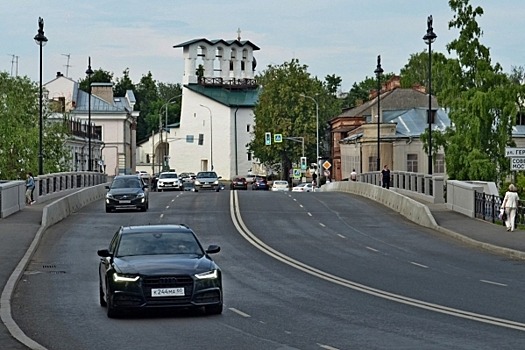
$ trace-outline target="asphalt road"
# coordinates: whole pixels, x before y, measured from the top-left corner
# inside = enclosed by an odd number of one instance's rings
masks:
[[[261,191],[177,192],[152,193],[149,212],[104,213],[103,202],[91,204],[48,230],[14,296],[13,316],[25,333],[48,349],[187,349],[352,349],[513,349],[525,347],[525,332],[523,262],[509,260],[464,246],[435,232],[410,223],[396,213],[366,199],[342,193],[277,193]],[[120,319],[109,319],[98,303],[97,249],[105,248],[118,226],[147,223],[185,223],[194,229],[205,246],[214,243],[221,245],[222,251],[213,257],[223,269],[225,310],[222,315],[208,317],[199,312],[173,312],[151,313]]]

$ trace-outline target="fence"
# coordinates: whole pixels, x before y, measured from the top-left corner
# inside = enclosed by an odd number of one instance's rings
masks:
[[[34,201],[38,202],[50,200],[61,195],[66,191],[98,185],[107,182],[107,175],[96,172],[68,172],[66,173],[48,174],[35,177],[35,182]],[[13,181],[0,181],[0,218],[6,217],[22,209],[26,206],[25,199],[25,181],[21,180]]]

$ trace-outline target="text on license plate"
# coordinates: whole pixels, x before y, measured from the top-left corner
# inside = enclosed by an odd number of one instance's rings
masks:
[[[151,292],[152,297],[157,297],[178,296],[183,296],[185,295],[183,286],[179,288],[160,288],[152,289]]]
[[[121,200],[120,199],[119,204],[130,204],[131,202],[131,200]]]

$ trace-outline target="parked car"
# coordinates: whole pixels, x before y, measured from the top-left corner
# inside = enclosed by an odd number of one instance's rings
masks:
[[[257,177],[252,184],[252,190],[269,190],[269,186],[266,179],[265,178]]]
[[[182,182],[192,182],[194,181],[196,176],[194,173],[190,172],[182,172],[184,173],[180,173],[179,177]]]
[[[252,174],[248,174],[246,177],[248,183],[252,184],[254,181],[256,177],[256,176]]]
[[[194,183],[195,187],[195,191],[204,190],[206,189],[218,191],[219,193],[220,187],[219,179],[222,178],[213,171],[205,171],[203,172],[198,172],[195,179]]]
[[[248,186],[248,184],[246,178],[238,176],[237,176],[233,178],[231,182],[230,187],[231,190],[238,189],[243,190],[247,190]]]
[[[106,186],[107,191],[105,198],[105,206],[106,212],[110,212],[121,209],[138,209],[142,211],[147,211],[149,206],[149,191],[147,191],[147,186],[143,181],[139,175],[118,175],[113,180],[110,186]]]
[[[287,181],[283,180],[274,180],[272,184],[271,190],[274,191],[289,191],[289,186]]]
[[[161,192],[164,190],[182,190],[182,183],[178,176],[176,172],[161,172],[157,180],[157,191]]]
[[[313,192],[313,185],[310,183],[301,183],[296,186],[292,188],[292,192]]]
[[[211,245],[205,250],[192,230],[185,225],[145,225],[120,227],[113,236],[108,248],[98,250],[99,262],[99,299],[100,305],[107,308],[107,316],[111,318],[120,316],[123,311],[164,308],[203,308],[207,314],[221,314],[223,309],[222,273],[219,267],[209,255],[220,252],[219,245]]]
[[[183,191],[195,191],[195,187],[194,182],[188,181],[184,182],[183,181],[182,187]]]

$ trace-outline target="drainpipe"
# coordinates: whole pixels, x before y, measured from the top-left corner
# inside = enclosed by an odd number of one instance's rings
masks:
[[[235,132],[234,134],[235,140],[234,145],[235,143],[235,173],[236,175],[239,174],[238,167],[238,147],[237,142],[238,144],[237,137],[237,113],[239,109],[239,108],[237,105],[234,115],[234,128]]]

